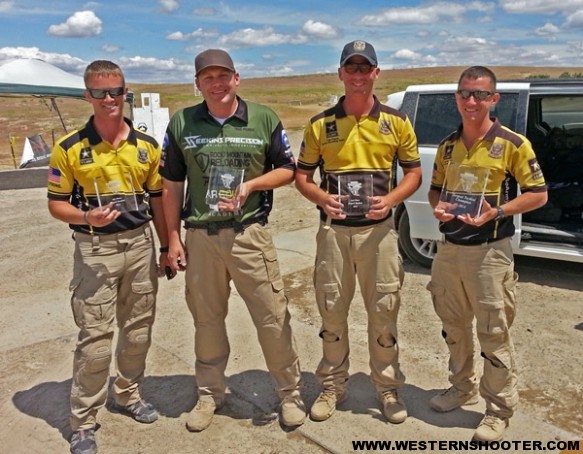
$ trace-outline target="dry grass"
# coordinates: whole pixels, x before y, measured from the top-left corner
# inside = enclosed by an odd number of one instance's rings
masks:
[[[242,79],[239,92],[242,97],[270,106],[279,114],[288,130],[297,130],[303,128],[307,120],[326,106],[331,97],[342,95],[343,88],[336,74],[319,74],[313,75],[273,78]],[[14,161],[19,164],[25,136],[41,133],[49,146],[65,132],[60,119],[49,103],[35,98],[0,97],[0,169],[14,169]],[[376,93],[383,101],[389,93],[401,90],[410,84],[455,82],[463,67],[439,67],[384,71],[376,85]],[[168,107],[170,114],[181,108],[199,102],[201,98],[194,98],[192,84],[161,85],[157,84],[129,84],[139,104],[141,93],[160,93],[161,106]],[[71,130],[82,125],[91,113],[91,107],[86,101],[60,98],[56,100],[67,130]],[[521,67],[499,67],[494,69],[499,79],[519,79],[534,75],[547,75],[551,77],[557,77],[564,72],[577,73],[581,68]],[[16,138],[13,147],[15,156],[13,160],[9,139],[10,135]]]

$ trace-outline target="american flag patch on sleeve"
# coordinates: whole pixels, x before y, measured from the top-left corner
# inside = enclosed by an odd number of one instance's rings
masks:
[[[56,184],[60,184],[61,180],[61,174],[60,170],[49,166],[48,181]]]

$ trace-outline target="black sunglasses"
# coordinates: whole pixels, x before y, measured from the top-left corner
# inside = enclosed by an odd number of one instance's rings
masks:
[[[484,101],[496,93],[494,92],[483,90],[467,90],[461,89],[456,92],[462,99],[466,100],[473,96],[477,100]]]
[[[368,63],[348,63],[344,65],[344,67],[345,71],[350,74],[354,74],[358,72],[366,74],[370,73],[376,67]]]
[[[111,98],[119,97],[123,95],[125,91],[124,85],[119,87],[115,87],[106,89],[95,89],[87,88],[87,90],[90,94],[92,98],[97,99],[104,99],[108,93]]]

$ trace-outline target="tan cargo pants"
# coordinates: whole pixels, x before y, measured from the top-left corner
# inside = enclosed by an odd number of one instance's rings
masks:
[[[119,331],[116,353],[117,374],[113,386],[113,391],[116,402],[122,405],[128,405],[140,400],[139,388],[144,376],[146,356],[151,342],[151,331],[155,316],[155,299],[158,286],[154,246],[151,228],[147,225],[136,229],[116,234],[97,236],[75,233],[74,272],[70,287],[73,293],[71,303],[75,322],[80,329],[74,359],[71,396],[71,430],[86,429],[95,426],[97,411],[106,404],[110,362],[112,358],[112,343],[116,319]]]
[[[392,218],[376,225],[361,227],[351,227],[321,224],[317,236],[317,250],[314,274],[314,283],[318,308],[323,321],[320,333],[323,343],[323,356],[316,370],[317,378],[324,388],[341,393],[346,389],[349,372],[349,337],[347,321],[350,307],[355,291],[357,278],[368,316],[368,344],[370,359],[371,379],[378,392],[396,389],[406,381],[400,368],[398,355],[399,351],[397,329],[397,321],[400,304],[400,290],[405,276],[397,243],[397,237]]]
[[[518,276],[514,271],[513,253],[509,238],[490,243],[473,246],[462,246],[446,242],[440,243],[432,267],[431,282],[427,285],[431,293],[435,310],[442,322],[443,328],[442,334],[449,349],[449,382],[461,390],[468,392],[476,388],[477,378],[474,361],[473,319],[476,319],[476,330],[484,363],[479,390],[487,405],[488,410],[502,417],[511,417],[518,402],[517,379],[514,352],[509,330],[515,316],[515,289]]]
[[[299,361],[291,329],[289,312],[275,247],[270,234],[264,226],[256,223],[248,225],[243,232],[235,232],[233,228],[220,229],[216,234],[209,235],[206,229],[188,229],[186,235],[186,246],[188,253],[188,265],[186,271],[186,301],[194,319],[195,331],[195,372],[199,395],[212,395],[217,402],[222,402],[225,392],[225,371],[230,351],[225,322],[227,314],[231,279],[245,303],[253,321],[268,369],[276,383],[277,391],[281,398],[292,395],[299,396],[301,377]]]

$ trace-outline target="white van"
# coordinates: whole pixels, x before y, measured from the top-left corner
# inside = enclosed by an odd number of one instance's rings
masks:
[[[583,79],[532,79],[513,82],[499,82],[496,87],[502,96],[492,112],[503,124],[515,131],[524,135],[531,141],[547,183],[549,200],[546,205],[532,212],[514,216],[516,232],[512,240],[515,254],[525,255],[583,263]],[[435,154],[440,141],[457,128],[461,122],[455,100],[456,84],[411,85],[405,91],[388,95],[387,104],[407,114],[413,125],[417,136],[421,158],[423,182],[419,190],[394,211],[401,249],[412,261],[429,267],[436,252],[437,241],[443,239],[427,199]]]

